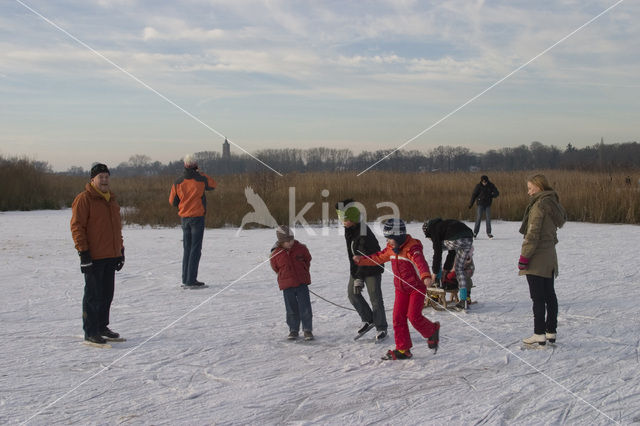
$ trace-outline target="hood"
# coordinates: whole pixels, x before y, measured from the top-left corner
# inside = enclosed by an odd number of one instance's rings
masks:
[[[192,179],[198,176],[200,176],[200,173],[194,168],[185,168],[184,171],[183,175],[185,179]]]
[[[434,225],[435,225],[443,220],[440,218],[435,218],[433,219],[427,220],[423,225],[422,229],[426,238],[432,238],[432,233]]]
[[[565,224],[567,220],[567,214],[565,210],[559,201],[559,198],[556,192],[552,190],[548,190],[546,191],[542,191],[535,195],[533,199],[538,199],[544,203],[544,207],[545,211],[549,216],[557,228],[561,228]]]

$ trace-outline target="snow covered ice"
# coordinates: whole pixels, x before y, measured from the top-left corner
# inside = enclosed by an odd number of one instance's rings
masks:
[[[352,424],[377,423],[418,424],[628,424],[640,422],[640,360],[638,226],[568,223],[558,232],[560,275],[556,282],[559,305],[558,344],[539,350],[521,350],[521,339],[533,333],[533,320],[526,279],[517,275],[516,265],[522,240],[516,222],[493,221],[494,240],[481,233],[475,243],[476,272],[472,296],[479,301],[468,313],[423,311],[428,318],[441,322],[440,347],[436,356],[412,328],[413,358],[407,361],[380,361],[380,356],[394,345],[390,317],[394,296],[391,272],[383,273],[383,289],[391,336],[381,344],[373,344],[373,333],[353,342],[361,321],[355,312],[334,306],[312,295],[315,342],[288,342],[283,299],[267,259],[276,234],[272,229],[245,230],[236,237],[236,229],[206,229],[199,278],[211,286],[202,290],[182,290],[179,285],[182,250],[180,229],[127,226],[123,229],[127,256],[125,267],[116,277],[116,291],[111,313],[111,327],[129,340],[105,350],[82,345],[81,307],[83,280],[69,230],[70,211],[0,212],[1,331],[0,370],[0,424]],[[297,238],[308,246],[313,258],[311,291],[348,308],[346,289],[348,268],[343,237],[335,225],[324,236],[318,227],[314,237],[297,228]],[[416,222],[408,225],[409,233],[423,242],[429,264],[433,252]]]

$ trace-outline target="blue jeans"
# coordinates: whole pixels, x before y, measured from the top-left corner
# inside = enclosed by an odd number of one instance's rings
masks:
[[[474,228],[474,235],[477,235],[480,229],[482,218],[483,212],[486,216],[486,231],[488,235],[491,234],[491,206],[483,206],[477,205],[477,213],[476,220]]]
[[[302,323],[302,331],[312,331],[312,311],[308,286],[303,284],[297,287],[287,288],[283,292],[286,310],[286,321],[290,331],[299,331],[301,321]]]
[[[182,284],[194,284],[197,279],[198,270],[201,253],[202,243],[205,225],[204,215],[199,217],[189,217],[181,218],[183,233],[183,250],[182,273]]]

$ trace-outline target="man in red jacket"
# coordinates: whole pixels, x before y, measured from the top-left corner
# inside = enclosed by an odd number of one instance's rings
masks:
[[[191,154],[184,157],[184,171],[183,176],[176,180],[171,189],[169,203],[178,208],[178,213],[181,219],[183,234],[182,282],[183,286],[198,287],[204,286],[204,282],[197,280],[198,271],[205,225],[206,203],[205,191],[216,189],[216,182],[210,177],[198,171],[198,164]]]
[[[72,216],[70,224],[72,236],[81,261],[81,271],[84,275],[85,283],[83,302],[83,327],[86,341],[100,345],[106,344],[106,339],[118,339],[119,335],[108,328],[110,308],[114,293],[115,271],[120,271],[124,264],[124,250],[121,226],[120,208],[114,193],[110,191],[109,184],[110,172],[105,164],[95,164],[90,171],[91,181],[85,185],[85,190],[76,197],[72,205]]]

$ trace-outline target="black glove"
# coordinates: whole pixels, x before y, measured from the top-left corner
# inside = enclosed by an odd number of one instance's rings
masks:
[[[468,209],[471,209],[473,205],[474,204],[470,204],[468,207]]]
[[[87,250],[77,253],[79,254],[81,263],[80,268],[82,273],[89,273],[91,270],[93,265],[91,255],[90,257],[90,252]]]
[[[116,271],[120,271],[123,267],[125,262],[124,247],[123,247],[121,251],[121,255],[117,260],[115,265],[115,269]]]
[[[363,280],[358,278],[354,280],[354,294],[358,295],[361,294],[362,290],[364,286],[364,282]]]

